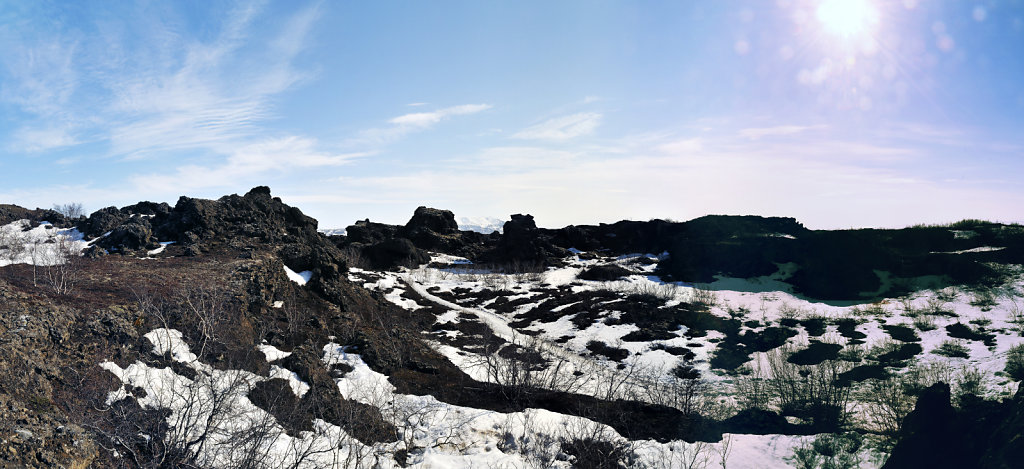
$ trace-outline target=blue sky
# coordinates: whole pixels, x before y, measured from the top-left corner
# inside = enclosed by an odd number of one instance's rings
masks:
[[[1024,222],[1024,1],[822,0],[642,2],[597,1],[379,2],[0,2],[0,201],[33,207],[78,200],[89,210],[147,200],[174,202],[178,196],[215,197],[261,185],[320,220],[322,227],[343,227],[361,218],[403,224],[419,204],[450,209],[458,216],[507,218],[511,213],[532,213],[542,226],[666,218],[684,220],[710,213],[794,216],[811,228],[892,227],[976,218]]]

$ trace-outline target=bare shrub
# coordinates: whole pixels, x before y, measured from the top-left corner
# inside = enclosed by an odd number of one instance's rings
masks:
[[[371,269],[372,265],[366,257],[361,249],[352,246],[348,246],[340,250],[341,255],[341,259],[345,262],[346,266],[361,269]]]
[[[932,353],[953,358],[970,358],[969,349],[964,345],[964,341],[960,339],[952,339],[942,342]]]
[[[535,337],[517,338],[507,343],[494,338],[486,343],[480,357],[489,382],[502,385],[507,398],[514,402],[521,402],[531,389],[546,389],[572,393],[577,391],[594,375],[581,372],[566,353],[556,353],[560,350]]]
[[[797,365],[787,360],[794,351],[792,345],[786,344],[767,353],[767,361],[770,375],[768,382],[774,401],[784,415],[792,415],[809,420],[815,427],[823,429],[838,429],[846,424],[849,416],[850,390],[840,379],[840,375],[853,367],[850,363],[838,360],[826,360],[816,365]]]
[[[67,235],[57,235],[50,238],[52,242],[48,248],[40,253],[41,260],[45,265],[44,272],[47,285],[58,295],[66,295],[71,293],[79,280],[81,264],[83,260],[73,241]]]
[[[1007,362],[1005,367],[1005,371],[1013,380],[1020,381],[1024,380],[1024,344],[1013,346],[1007,353]]]
[[[536,411],[527,410],[523,412],[508,414],[505,421],[500,430],[502,438],[497,445],[500,450],[506,453],[514,452],[520,454],[527,463],[527,467],[539,469],[552,467],[559,456],[560,452],[559,442],[553,429],[548,427],[542,427],[536,420]]]
[[[699,371],[686,365],[681,365],[668,373],[663,370],[652,370],[643,374],[639,378],[640,385],[638,390],[641,394],[641,400],[654,404],[675,408],[688,415],[706,415],[709,404],[708,394],[711,389],[710,384],[700,376]]]
[[[887,440],[885,444],[891,444],[901,429],[904,418],[913,408],[916,401],[915,390],[918,385],[903,377],[895,377],[886,380],[872,379],[867,381],[857,393],[857,398],[862,404],[862,413],[869,428],[883,435]]]
[[[52,210],[57,212],[69,219],[77,219],[85,216],[85,211],[82,203],[72,202],[71,203],[57,204],[53,205]]]
[[[733,449],[732,435],[728,434],[724,434],[719,446],[715,450],[718,457],[718,461],[722,469],[727,469],[727,463]]]
[[[700,285],[695,285],[692,291],[690,301],[693,305],[702,310],[709,310],[718,304],[718,298],[715,292],[706,286]]]
[[[797,469],[852,469],[860,467],[861,461],[859,453],[863,445],[863,438],[860,434],[853,432],[838,434],[825,434],[817,436],[813,441],[796,447],[793,454],[788,459]]]
[[[765,373],[760,365],[752,367],[745,365],[741,368],[740,375],[736,381],[736,387],[737,401],[741,409],[756,409],[767,410],[771,407],[772,395],[772,389]]]
[[[575,419],[568,421],[560,437],[561,449],[566,453],[574,457],[574,467],[582,467],[598,469],[618,469],[624,467],[623,463],[630,458],[630,447],[627,441],[616,437],[615,433],[606,426],[590,421],[582,419]]]

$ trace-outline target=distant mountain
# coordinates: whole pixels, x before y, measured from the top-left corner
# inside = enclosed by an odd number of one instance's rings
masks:
[[[473,231],[481,233],[488,234],[495,232],[501,233],[505,221],[501,219],[493,217],[458,217],[458,225],[460,230],[469,231]]]
[[[329,228],[327,229],[319,229],[318,231],[323,234],[329,236],[341,235],[342,236],[346,235],[346,228]]]

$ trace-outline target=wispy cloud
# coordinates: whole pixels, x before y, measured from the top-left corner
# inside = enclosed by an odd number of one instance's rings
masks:
[[[536,140],[563,141],[590,134],[598,127],[603,116],[599,113],[585,112],[550,119],[527,128],[513,135],[513,138]]]
[[[58,124],[39,128],[29,127],[22,127],[14,132],[13,139],[7,146],[9,150],[20,153],[35,153],[78,144],[79,140],[72,134],[72,129],[67,125]]]
[[[222,187],[235,187],[247,184],[256,184],[267,178],[279,178],[287,173],[310,168],[340,166],[369,155],[369,153],[355,153],[337,154],[324,152],[318,149],[318,143],[312,139],[293,136],[254,142],[237,149],[216,163],[204,165],[195,164],[178,167],[172,172],[141,175],[132,178],[133,185],[140,191],[167,193]]]
[[[429,112],[408,113],[389,119],[390,126],[372,128],[361,131],[358,136],[348,141],[347,145],[355,147],[376,146],[388,144],[411,133],[426,130],[452,117],[475,114],[493,108],[488,104],[464,104],[440,109]]]
[[[39,38],[14,37],[6,34],[0,36],[0,46],[7,51],[0,60],[7,78],[0,81],[0,99],[14,105],[25,113],[6,146],[7,150],[20,153],[33,153],[75,144],[79,141],[74,135],[75,128],[80,124],[79,119],[69,110],[71,98],[79,86],[80,76],[73,63],[73,59],[80,48],[77,40],[61,34]]]
[[[446,108],[431,112],[411,113],[399,116],[392,119],[388,122],[401,126],[407,126],[423,128],[432,126],[452,116],[472,114],[480,112],[492,108],[487,104],[467,104]]]
[[[689,139],[681,139],[659,144],[655,147],[659,152],[678,155],[682,155],[699,152],[703,149],[703,140],[700,138],[691,138]]]
[[[765,137],[782,136],[788,136],[814,130],[820,130],[825,128],[825,126],[819,125],[810,126],[790,125],[780,125],[782,126],[751,128],[747,128],[739,131],[739,136],[753,140],[757,140]]]
[[[111,129],[110,140],[115,153],[136,158],[154,151],[208,147],[227,142],[236,143],[256,135],[261,122],[274,116],[270,99],[301,81],[308,74],[295,68],[291,63],[300,51],[319,11],[315,6],[300,11],[287,20],[280,33],[265,44],[265,53],[254,56],[239,54],[240,48],[251,44],[250,32],[254,18],[260,13],[260,6],[247,4],[231,12],[224,22],[219,35],[209,42],[194,42],[172,37],[170,47],[182,57],[178,65],[170,68],[163,65],[145,64],[130,78],[110,83],[109,88],[118,98],[114,106],[122,121]]]
[[[204,27],[212,34],[199,36],[182,34],[182,19],[163,4],[137,6],[132,24],[101,19],[96,21],[97,34],[88,34],[58,22],[18,26],[17,32],[0,35],[0,40],[12,54],[4,54],[5,75],[0,98],[23,112],[36,116],[10,135],[9,152],[39,152],[86,142],[105,143],[110,152],[90,158],[116,156],[129,159],[148,158],[178,150],[193,149],[200,153],[228,154],[224,150],[241,147],[265,137],[264,123],[275,116],[273,98],[311,76],[293,64],[308,42],[308,34],[321,14],[317,3],[283,17],[279,31],[267,31],[254,23],[264,12],[264,2],[240,2],[220,17],[211,17]]]
[[[844,228],[856,226],[904,226],[909,223],[946,221],[972,215],[995,218],[1023,198],[1000,188],[963,181],[949,182],[933,171],[922,171],[919,162],[926,156],[897,142],[862,143],[861,138],[825,131],[806,136],[803,130],[767,132],[777,138],[756,141],[742,136],[736,128],[684,139],[672,132],[652,133],[606,142],[607,149],[578,144],[568,149],[560,142],[555,149],[541,145],[487,147],[470,157],[451,160],[428,167],[385,175],[346,178],[332,194],[342,200],[353,200],[368,194],[383,194],[377,199],[363,202],[375,205],[371,213],[384,215],[392,207],[400,211],[396,223],[417,205],[434,204],[459,213],[505,215],[512,213],[532,213],[543,226],[661,217],[687,219],[711,213],[792,216],[814,228]]]

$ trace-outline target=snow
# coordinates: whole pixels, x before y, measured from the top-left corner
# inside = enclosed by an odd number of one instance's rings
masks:
[[[291,355],[291,352],[286,352],[279,349],[273,346],[266,344],[262,344],[257,346],[258,350],[259,350],[265,355],[267,362],[273,362],[287,357]]]
[[[174,241],[170,241],[168,242],[160,242],[160,247],[157,248],[149,251],[146,253],[150,256],[156,255],[161,253],[166,249],[168,245],[176,243]]]
[[[958,254],[971,253],[988,252],[999,251],[1005,249],[1005,247],[981,246],[983,247],[979,247],[968,249],[955,251],[941,252],[931,252],[934,254]]]
[[[569,284],[577,280],[577,276],[583,269],[580,267],[563,267],[565,268],[550,269],[543,274],[544,283],[555,287]]]
[[[0,227],[0,267],[13,264],[27,264],[41,266],[50,266],[64,263],[68,255],[81,255],[82,251],[88,247],[89,243],[83,240],[83,235],[76,229],[57,229],[51,223],[43,222],[30,230],[31,222],[27,220],[19,220]]]
[[[457,222],[460,230],[465,231],[474,231],[486,234],[494,232],[501,232],[505,222],[499,218],[493,217],[459,217]]]
[[[191,363],[197,361],[197,356],[189,351],[189,347],[183,339],[183,335],[180,331],[172,329],[160,328],[149,332],[143,336],[153,344],[153,353],[159,355],[169,354],[174,361],[186,363]]]
[[[380,393],[393,393],[395,389],[388,380],[386,376],[370,369],[358,354],[347,353],[347,347],[332,343],[327,343],[323,349],[324,353],[323,362],[328,366],[339,364],[346,364],[354,368],[338,381],[339,389],[343,397],[350,399],[369,399],[376,396]]]
[[[286,265],[282,264],[286,274],[289,279],[294,282],[300,285],[305,285],[311,280],[312,276],[312,271],[295,272]]]
[[[629,442],[611,428],[588,419],[537,409],[504,413],[446,404],[428,396],[398,394],[385,376],[370,369],[360,357],[337,343],[324,346],[324,365],[346,363],[353,369],[336,381],[343,396],[379,408],[383,417],[398,428],[401,441],[364,446],[327,421],[315,420],[314,431],[291,437],[274,422],[264,450],[269,457],[265,467],[289,466],[297,462],[300,468],[327,466],[354,455],[375,455],[376,467],[397,468],[391,456],[408,443],[417,449],[408,453],[409,468],[531,467],[529,462],[544,461],[545,467],[568,468],[572,463],[558,452],[557,441],[594,435],[629,445],[643,467],[684,467],[683,460],[695,458],[717,467],[726,441],[730,443],[727,459],[727,467],[785,468],[795,447],[811,442],[815,436],[754,435],[726,435],[722,443],[657,442],[650,440]],[[152,368],[138,361],[124,368],[110,362],[100,364],[127,385],[108,395],[110,402],[129,397],[128,387],[142,387],[146,395],[137,398],[141,407],[169,409],[168,424],[191,424],[182,428],[194,436],[210,427],[210,443],[202,447],[199,462],[216,466],[231,465],[244,455],[228,450],[227,439],[234,432],[255,428],[269,416],[246,398],[247,391],[264,378],[239,370],[216,370],[195,361],[179,331],[158,328],[145,336],[154,343],[154,353],[170,352],[178,359],[184,360],[198,372],[194,380],[176,374],[171,368]],[[309,387],[288,370],[274,366],[270,376],[288,379],[294,393],[301,396]],[[229,392],[224,417],[217,418],[202,396],[213,396],[215,392]],[[300,448],[319,449],[305,461],[295,461]],[[285,353],[265,344],[259,348],[269,357]],[[878,467],[869,461],[860,467]],[[189,399],[198,395],[199,401]]]
[[[280,378],[286,380],[295,395],[300,398],[304,396],[306,392],[310,389],[310,386],[302,380],[296,373],[286,369],[277,365],[271,365],[270,376],[272,378]]]
[[[658,344],[689,348],[695,355],[692,363],[728,400],[733,378],[711,372],[709,361],[724,334],[710,330],[705,337],[683,337],[684,329],[669,331],[673,338],[641,342],[621,342],[621,338],[638,327],[633,324],[609,324],[603,319],[577,327],[570,314],[551,321],[512,327],[515,314],[537,308],[549,293],[539,290],[544,286],[572,285],[572,291],[654,292],[668,307],[710,292],[716,300],[709,313],[725,318],[740,314],[772,325],[784,318],[857,319],[856,330],[866,334],[864,349],[892,340],[883,325],[902,324],[915,329],[924,352],[913,359],[917,364],[942,363],[984,371],[986,387],[993,391],[1010,391],[1016,385],[994,374],[1004,368],[1008,348],[1024,342],[1010,318],[1021,311],[1017,301],[1024,281],[1019,280],[994,296],[995,304],[987,311],[970,304],[977,294],[953,289],[921,291],[911,296],[869,304],[814,302],[794,294],[785,282],[795,266],[783,263],[773,275],[750,279],[719,277],[709,285],[670,284],[652,275],[635,275],[613,282],[579,281],[577,275],[585,268],[603,262],[627,262],[633,258],[583,260],[570,255],[564,267],[550,269],[538,276],[476,272],[463,257],[434,255],[433,262],[468,266],[437,269],[426,267],[395,273],[350,269],[350,277],[405,309],[418,309],[433,303],[444,308],[434,321],[441,324],[459,322],[461,314],[474,317],[507,342],[535,345],[545,358],[562,363],[566,370],[584,373],[573,391],[581,394],[618,397],[666,375],[682,358],[652,347]],[[543,445],[588,427],[615,441],[626,441],[612,429],[589,420],[536,409],[504,413],[445,404],[432,397],[399,394],[386,376],[371,369],[353,349],[331,342],[322,349],[324,365],[347,364],[352,370],[335,380],[343,397],[379,408],[385,419],[399,424],[402,440],[419,448],[409,453],[410,468],[525,467],[529,459],[557,449]],[[732,444],[727,467],[784,468],[796,447],[810,443],[816,436],[756,435],[727,435]],[[683,457],[707,458],[707,467],[717,467],[724,442],[705,444],[673,442],[636,441],[628,443],[646,467],[684,467]],[[931,353],[950,337],[944,327],[957,322],[977,328],[969,321],[988,320],[986,330],[997,336],[994,348],[977,341],[961,340],[970,358],[951,359]],[[186,386],[189,382],[167,369],[145,369],[139,362],[122,369],[113,364],[103,364],[128,384],[142,387],[155,396],[166,394],[162,387]],[[154,351],[169,351],[176,361],[185,362],[212,377],[211,382],[234,379],[197,362],[177,331],[157,330],[145,336],[154,343]],[[507,300],[528,299],[509,314],[485,304],[450,302],[430,292],[451,292],[457,288],[476,292],[503,289]],[[631,351],[624,363],[641,378],[625,376],[621,392],[600,387],[620,373],[615,362],[589,356],[584,347],[592,339]],[[428,344],[477,381],[490,381],[482,355],[439,342]],[[926,310],[938,305],[957,317],[934,315],[935,330],[918,331],[907,310]],[[405,446],[401,442],[362,447],[345,444],[339,452],[351,447],[382,455],[379,467],[396,467],[389,455]],[[280,442],[310,441],[332,435],[333,441],[349,441],[341,429],[318,421],[318,436],[281,437]],[[294,394],[301,395],[309,389],[293,372],[274,364],[270,376],[287,379]],[[619,318],[614,301],[598,305],[600,318]],[[287,353],[265,344],[258,347],[271,362],[283,358]],[[832,323],[820,340],[846,344]],[[788,344],[808,344],[807,329],[797,325],[798,335],[789,339]],[[861,467],[877,467],[879,459],[864,452]],[[553,457],[546,467],[570,467],[564,454],[561,460]],[[129,396],[125,387],[110,394],[111,402]],[[250,385],[266,378],[241,374]],[[422,297],[416,301],[400,296],[410,290]],[[764,352],[752,355],[751,364],[763,362]],[[240,409],[252,404],[243,397],[238,400]],[[572,337],[565,343],[553,342],[564,335]],[[290,278],[303,277],[285,267]],[[556,312],[573,306],[560,305]]]

